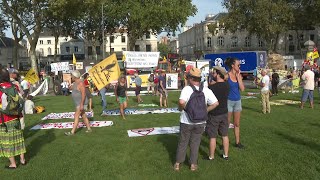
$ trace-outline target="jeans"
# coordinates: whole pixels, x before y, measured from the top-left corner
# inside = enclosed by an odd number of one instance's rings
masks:
[[[100,91],[101,98],[102,102],[102,112],[105,112],[107,107],[107,102],[106,97],[105,93],[106,95],[106,88],[102,88]]]
[[[67,96],[69,91],[69,89],[67,88],[63,88],[61,89],[63,93],[63,95]]]

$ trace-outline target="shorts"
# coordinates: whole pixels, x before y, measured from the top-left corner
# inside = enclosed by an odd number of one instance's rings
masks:
[[[313,95],[313,90],[304,89],[303,92],[301,100],[302,102],[306,102],[309,97],[309,101],[312,102],[313,102],[313,98],[314,100]]]
[[[160,87],[158,87],[158,91],[161,95],[166,96],[167,96],[166,91],[164,90]]]
[[[214,115],[208,114],[208,118],[206,126],[206,132],[210,138],[216,138],[218,134],[222,136],[223,137],[228,136],[228,127],[229,129],[228,120],[228,114],[226,113],[224,114],[214,116],[216,115]]]
[[[135,96],[140,95],[141,87],[142,86],[136,86],[135,91],[135,95],[137,95]]]
[[[89,99],[92,98],[92,95],[89,89],[90,88],[85,88],[86,97]]]
[[[122,104],[126,102],[127,101],[127,97],[120,97],[119,95],[118,99],[119,97],[119,104]]]
[[[241,100],[237,101],[234,101],[228,100],[227,105],[228,103],[228,112],[240,112],[242,111],[242,107]]]

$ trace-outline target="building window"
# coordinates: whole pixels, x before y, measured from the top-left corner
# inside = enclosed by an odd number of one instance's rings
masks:
[[[289,33],[288,39],[289,41],[293,41],[293,36],[290,34]]]
[[[110,39],[110,43],[114,43],[114,36],[111,36]]]
[[[111,52],[114,52],[114,48],[111,48]]]
[[[251,47],[251,38],[250,37],[246,37],[245,40],[245,47]]]
[[[264,47],[264,45],[263,41],[259,39],[258,42],[258,47]]]
[[[100,46],[96,46],[96,54],[99,55],[101,54],[100,50]]]
[[[135,51],[140,51],[140,46],[139,45],[135,45]]]
[[[125,36],[121,36],[121,42],[124,43],[126,42],[126,40]]]
[[[122,48],[122,51],[126,51],[126,48]]]
[[[315,39],[315,35],[314,34],[310,34],[310,40],[314,41]]]
[[[289,47],[289,52],[291,52],[291,53],[295,51],[295,46],[292,44],[290,44]]]
[[[218,43],[217,43],[219,47],[224,47],[225,42],[224,41],[224,37],[220,37],[222,36],[218,37]]]
[[[43,44],[43,40],[40,40],[40,44]]]
[[[151,45],[146,45],[146,52],[151,52]]]
[[[234,47],[238,47],[238,38],[236,37],[232,37],[231,40],[231,47],[236,48]]]
[[[78,52],[79,51],[78,46],[75,46],[74,48],[74,52]]]
[[[44,51],[43,48],[40,48],[40,55],[43,56],[44,55]]]
[[[51,40],[47,40],[47,44],[51,44]]]
[[[93,46],[88,46],[88,55],[92,55],[93,54],[92,47]]]
[[[66,53],[70,53],[70,47],[66,47]]]
[[[48,55],[52,55],[51,48],[49,46],[48,51]]]
[[[212,47],[212,41],[211,37],[207,37],[207,47],[210,48]]]
[[[302,34],[301,33],[299,37],[302,42],[304,39],[304,35]]]
[[[150,39],[150,32],[149,32],[147,33],[146,34],[146,39]]]

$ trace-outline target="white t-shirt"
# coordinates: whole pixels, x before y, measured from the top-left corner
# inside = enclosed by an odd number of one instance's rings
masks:
[[[35,107],[34,102],[33,102],[30,100],[26,100],[25,103],[25,114],[33,114],[33,110]]]
[[[315,75],[313,71],[309,70],[307,70],[302,76],[302,80],[306,81],[305,82],[304,89],[309,90],[314,90],[314,77]]]
[[[264,87],[262,87],[261,92],[264,92],[269,91],[270,79],[268,75],[267,75],[263,76],[263,77],[261,81],[261,83],[265,84],[264,85]]]
[[[29,85],[28,81],[24,80],[21,82],[21,85],[23,89],[24,90],[25,90],[29,89]]]
[[[207,105],[211,105],[219,101],[217,99],[216,97],[211,90],[206,87],[204,87],[203,90],[203,92],[205,96],[205,98]],[[179,99],[183,100],[187,103],[189,101],[191,94],[192,96],[193,90],[190,86],[187,86],[182,89],[181,94]],[[205,121],[198,123],[192,123],[187,116],[185,111],[183,110],[181,113],[180,118],[180,122],[184,124],[188,124],[192,125],[199,124],[203,124],[207,122]],[[197,86],[195,86],[198,91],[199,87]]]

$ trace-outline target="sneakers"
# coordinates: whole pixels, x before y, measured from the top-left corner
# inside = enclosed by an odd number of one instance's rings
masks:
[[[64,134],[67,136],[71,136],[75,134],[71,132],[65,132]]]
[[[222,157],[224,160],[228,160],[228,156],[225,156],[223,153]]]
[[[244,145],[243,145],[240,143],[236,144],[235,143],[235,147],[240,149],[244,149]]]

